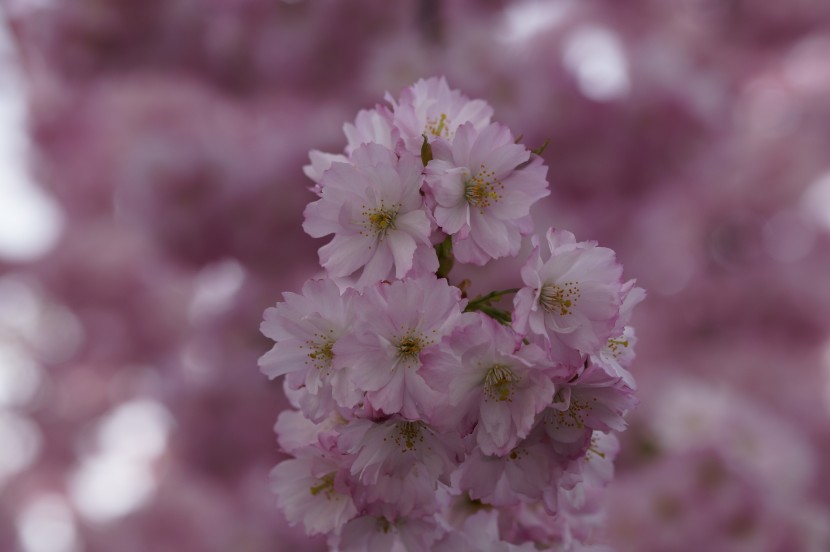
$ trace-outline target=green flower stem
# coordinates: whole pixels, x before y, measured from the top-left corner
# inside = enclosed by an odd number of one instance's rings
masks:
[[[517,293],[520,288],[512,288],[510,289],[494,291],[485,295],[481,295],[470,301],[465,309],[465,312],[480,311],[487,313],[485,309],[495,310],[491,305],[491,303],[499,300],[505,295]]]

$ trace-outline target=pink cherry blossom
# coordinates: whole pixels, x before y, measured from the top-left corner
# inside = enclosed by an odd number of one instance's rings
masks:
[[[357,115],[354,123],[344,123],[343,131],[347,139],[345,154],[334,154],[312,149],[309,153],[310,164],[303,166],[304,174],[316,184],[311,189],[319,196],[322,192],[322,186],[320,182],[325,171],[329,169],[332,163],[350,163],[350,157],[354,150],[362,145],[372,143],[381,145],[391,150],[396,150],[399,142],[398,131],[392,125],[392,115],[388,107],[379,105],[373,109],[361,110]]]
[[[634,347],[637,341],[635,329],[628,325],[634,307],[645,298],[645,290],[634,286],[634,280],[630,280],[624,284],[622,291],[623,297],[619,318],[613,332],[614,336],[608,339],[598,354],[591,357],[592,362],[600,366],[612,377],[619,377],[630,389],[636,389],[636,382],[628,369],[634,358]]]
[[[626,426],[623,417],[637,402],[632,390],[618,378],[611,377],[599,367],[590,363],[570,382],[559,384],[553,401],[549,408],[545,410],[540,418],[540,422],[554,443],[554,448],[559,453],[572,458],[582,455],[589,448],[593,431],[623,431]]]
[[[528,344],[515,350],[516,336],[513,331],[481,313],[453,334],[451,344],[455,353],[461,360],[461,366],[455,369],[450,379],[450,404],[456,407],[469,426],[474,424],[477,444],[485,455],[506,455],[530,432],[536,416],[552,401],[555,386],[546,370],[547,358],[544,351],[536,345]]]
[[[452,479],[454,486],[468,493],[471,498],[489,504],[503,506],[515,504],[521,501],[541,500],[547,487],[555,484],[555,480],[561,468],[547,446],[536,437],[521,442],[506,455],[499,457],[486,455],[479,448],[473,451],[453,474]]]
[[[429,516],[423,517],[399,517],[391,521],[383,516],[367,515],[355,519],[345,526],[338,540],[338,549],[342,552],[431,552],[433,544],[441,534],[441,530],[434,518]]]
[[[521,272],[525,286],[515,296],[514,324],[519,333],[531,332],[546,337],[555,349],[563,345],[587,353],[596,353],[612,335],[618,319],[622,300],[621,266],[616,262],[613,250],[597,246],[595,242],[576,242],[574,235],[566,231],[548,229],[546,239],[549,256],[543,261],[538,242],[534,242],[534,250]]]
[[[479,552],[483,550],[494,552],[535,552],[537,549],[532,542],[525,543],[521,545],[512,544],[501,540],[498,524],[499,518],[498,511],[492,509],[479,511],[468,516],[464,521],[460,530],[449,533],[439,542],[434,547],[435,552]]]
[[[359,111],[354,123],[345,123],[343,129],[345,135],[347,139],[346,153],[350,155],[361,145],[374,143],[381,145],[391,150],[398,150],[399,130],[393,126],[393,115],[389,108],[378,104],[374,109],[364,110]]]
[[[330,459],[319,458],[299,458],[286,460],[277,465],[272,472],[272,488],[277,495],[280,506],[292,524],[302,521],[309,535],[327,533],[340,528],[358,513],[356,508],[347,490],[342,487],[342,474],[340,466]]]
[[[413,511],[425,513],[434,512],[437,507],[435,500],[436,488],[439,480],[447,480],[461,453],[461,441],[457,435],[440,432],[423,422],[394,417],[384,421],[358,420],[351,421],[340,429],[338,448],[352,458],[351,474],[363,487],[360,496],[363,502],[373,505],[374,511],[393,517],[400,515],[410,515]]]
[[[350,335],[337,343],[335,352],[347,368],[348,376],[357,389],[366,392],[366,398],[373,408],[386,414],[400,413],[411,420],[428,419],[442,400],[444,390],[438,389],[431,375],[438,365],[455,364],[454,358],[442,345],[442,339],[450,334],[461,314],[462,303],[459,290],[433,275],[420,278],[377,284],[366,289],[360,307],[359,317]]]
[[[478,130],[472,123],[465,123],[459,127],[451,141],[436,141],[432,146],[433,158],[427,167],[427,183],[435,202],[434,217],[439,226],[448,234],[453,235],[453,253],[459,261],[482,265],[491,259],[516,255],[521,245],[521,236],[533,230],[529,215],[531,205],[549,194],[546,178],[547,169],[539,158],[517,143],[507,127],[495,123]]]
[[[332,163],[348,163],[349,159],[345,155],[328,153],[317,150],[311,150],[309,153],[310,164],[303,166],[303,173],[316,184],[310,189],[319,196],[322,195],[322,187],[320,184],[323,174],[331,167]]]
[[[343,295],[332,280],[309,280],[304,285],[301,294],[284,293],[284,302],[266,310],[261,327],[262,333],[277,342],[270,351],[260,358],[259,363],[263,372],[272,378],[286,374],[286,386],[303,392],[304,411],[311,419],[320,420],[335,406],[332,400],[335,395],[342,401],[351,402],[354,392],[343,373],[335,368],[333,346],[348,329],[354,316],[354,302],[358,296],[356,290],[346,290]]]
[[[290,523],[303,522],[308,534],[327,533],[329,546],[338,550],[534,550],[543,547],[579,551],[596,524],[600,492],[610,478],[618,441],[609,432],[624,430],[623,417],[634,404],[633,380],[627,370],[634,338],[628,321],[645,293],[631,281],[624,284],[612,251],[590,242],[577,243],[571,233],[548,231],[548,258],[543,261],[538,240],[521,273],[525,287],[517,291],[512,314],[495,303],[516,289],[499,290],[466,301],[469,279],[453,286],[448,278],[454,261],[482,266],[497,258],[515,256],[534,226],[529,209],[548,192],[543,160],[517,143],[508,127],[490,123],[490,107],[450,89],[442,78],[416,82],[388,107],[365,110],[343,128],[348,141],[344,156],[312,152],[306,171],[319,198],[306,208],[304,228],[312,237],[335,236],[318,251],[325,279],[305,284],[302,295],[285,294],[285,302],[266,312],[263,331],[278,343],[260,362],[270,376],[286,374],[285,394],[298,412],[281,414],[275,427],[281,449],[295,458],[279,465],[274,477],[280,505]]]
[[[354,420],[343,427],[340,431],[341,436],[338,445],[341,450],[356,455],[350,470],[363,484],[373,484],[380,476],[385,475],[403,478],[409,476],[414,465],[420,465],[437,480],[440,477],[447,475],[455,464],[456,456],[460,453],[458,440],[446,434],[436,432],[428,425],[419,421],[410,421],[396,416],[382,422],[376,422],[369,420]]]
[[[437,258],[430,242],[431,227],[420,196],[422,163],[416,156],[404,154],[400,158],[392,151],[377,144],[367,144],[357,148],[352,154],[352,163],[335,163],[324,173],[320,182],[322,197],[306,207],[303,229],[313,237],[321,237],[334,233],[334,238],[319,250],[320,262],[332,277],[345,277],[363,268],[357,285],[364,285],[391,277],[402,278],[412,272],[434,272],[438,267]]]
[[[388,93],[386,99],[392,106],[394,125],[399,131],[407,150],[414,153],[420,152],[424,137],[431,142],[440,139],[452,139],[457,129],[465,123],[471,123],[475,129],[480,130],[490,123],[492,108],[481,99],[471,100],[460,92],[450,88],[445,78],[436,78],[422,79],[402,91],[397,101]]]

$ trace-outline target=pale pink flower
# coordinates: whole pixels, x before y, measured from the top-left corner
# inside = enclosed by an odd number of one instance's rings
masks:
[[[568,471],[572,472],[578,470],[580,479],[589,484],[597,486],[605,486],[613,481],[614,471],[614,461],[620,449],[620,443],[615,433],[595,431],[592,435],[590,445],[584,457],[569,466]]]
[[[438,539],[442,531],[434,518],[430,516],[420,517],[399,517],[391,521],[384,516],[366,515],[353,520],[345,526],[338,540],[338,546],[334,548],[342,552],[431,552],[433,543]]]
[[[301,412],[293,410],[286,410],[281,412],[274,427],[280,447],[284,452],[296,456],[312,451],[317,451],[321,450],[331,452],[335,451],[338,437],[337,429],[347,421],[334,412],[320,423],[315,423],[304,416]]]
[[[431,225],[420,194],[422,162],[417,156],[405,154],[399,157],[391,150],[375,144],[359,146],[352,154],[352,163],[335,163],[324,173],[320,183],[322,190],[322,197],[306,207],[303,228],[311,236],[319,238],[334,233],[334,238],[319,250],[320,261],[331,277],[346,277],[362,268],[362,273],[357,283],[361,286],[391,277],[402,278],[413,272],[434,272],[439,265],[430,241]]]
[[[609,338],[598,354],[590,356],[593,363],[603,368],[609,376],[620,378],[626,385],[632,389],[637,389],[636,381],[628,369],[635,357],[634,350],[637,340],[635,329],[631,326],[627,326],[623,329],[623,333],[615,337]]]
[[[594,431],[591,435],[583,455],[579,456],[568,463],[565,470],[561,473],[557,486],[544,489],[543,502],[550,513],[558,513],[562,504],[564,511],[589,508],[595,506],[590,502],[595,499],[599,489],[603,489],[612,481],[614,474],[614,461],[619,451],[619,442],[615,434]]]
[[[398,129],[407,150],[414,153],[420,152],[424,137],[431,142],[440,139],[452,139],[457,129],[465,123],[472,123],[475,129],[481,129],[490,123],[492,108],[481,99],[471,100],[459,91],[450,88],[445,78],[434,78],[422,79],[402,91],[397,101],[387,93],[386,99],[392,106],[394,126]]]
[[[436,543],[433,549],[436,552],[480,552],[485,550],[491,552],[536,552],[537,550],[533,543],[526,543],[518,545],[501,540],[498,524],[499,519],[498,510],[491,509],[479,511],[468,516],[459,530],[447,534],[440,542]]]
[[[561,472],[561,468],[557,463],[548,446],[537,438],[531,438],[520,443],[507,454],[501,457],[485,455],[479,448],[473,450],[452,476],[453,485],[459,489],[467,492],[472,499],[499,506],[509,505],[528,500],[541,500],[546,487],[555,483],[554,479]]]
[[[436,509],[435,492],[439,480],[446,480],[462,452],[460,437],[451,433],[441,433],[423,422],[406,420],[398,417],[393,417],[381,422],[361,419],[352,421],[341,428],[338,448],[353,459],[350,470],[353,477],[364,486],[360,494],[364,502],[374,503],[376,511],[382,511],[386,516],[409,515],[414,511],[431,512]]]
[[[347,139],[346,153],[350,155],[361,145],[373,143],[381,145],[391,150],[398,150],[399,132],[393,125],[393,115],[389,108],[378,104],[374,109],[362,110],[358,112],[354,123],[345,123],[343,129],[345,135]]]
[[[545,368],[548,363],[544,350],[533,344],[525,345],[516,350],[516,333],[486,315],[478,314],[455,332],[450,341],[455,353],[461,360],[461,366],[452,373],[449,384],[450,404],[458,409],[468,425],[474,425],[477,444],[485,455],[505,455],[515,447],[520,439],[526,438],[534,424],[535,417],[552,401],[555,386]]]
[[[600,366],[611,376],[621,378],[626,385],[632,389],[636,389],[636,382],[628,369],[634,358],[634,347],[637,341],[635,330],[632,326],[628,326],[633,308],[645,298],[645,290],[634,286],[634,280],[630,280],[623,285],[622,292],[623,296],[619,318],[613,332],[613,337],[609,338],[598,354],[591,356],[592,362]]]
[[[538,156],[531,157],[531,152],[516,142],[508,127],[493,123],[479,130],[470,122],[459,127],[451,141],[436,141],[432,146],[433,157],[426,169],[428,187],[435,202],[434,215],[437,224],[448,234],[453,235],[453,252],[457,260],[482,265],[492,259],[515,255],[521,246],[521,236],[533,230],[529,215],[532,204],[549,194],[546,178],[547,168]]]
[[[576,242],[574,235],[566,231],[549,229],[545,238],[550,254],[546,260],[542,259],[538,240],[534,239],[534,250],[521,272],[525,286],[514,297],[514,327],[521,333],[531,332],[547,338],[554,349],[565,347],[574,348],[583,353],[597,353],[612,335],[616,326],[622,301],[622,267],[616,261],[614,252],[608,248],[598,247],[595,242]]]
[[[354,402],[354,391],[342,372],[335,368],[333,347],[338,339],[347,331],[355,314],[354,302],[358,294],[352,288],[342,293],[332,280],[308,280],[303,286],[301,294],[284,293],[284,301],[266,310],[260,329],[264,335],[276,341],[272,349],[259,359],[259,364],[263,372],[271,378],[286,375],[286,386],[295,390],[302,389],[304,394],[300,399],[307,416],[318,421],[326,416],[335,405],[331,398],[336,397],[341,401]]]
[[[302,522],[308,535],[327,533],[338,529],[358,513],[354,503],[342,480],[345,475],[338,463],[329,458],[321,457],[300,458],[284,460],[272,470],[272,488],[278,497],[278,503],[291,525]]]
[[[397,150],[400,140],[398,131],[392,124],[392,114],[387,106],[377,105],[374,109],[362,110],[358,112],[354,123],[344,123],[343,131],[347,139],[347,144],[345,148],[345,155],[328,153],[317,150],[310,150],[309,155],[310,164],[303,166],[303,173],[316,184],[310,188],[319,196],[322,194],[323,183],[321,181],[324,173],[331,167],[332,163],[351,163],[351,155],[359,147],[365,144],[377,144],[392,150]]]
[[[521,502],[509,507],[500,508],[500,531],[503,539],[515,543],[533,542],[539,550],[553,550],[565,552],[574,552],[579,548],[573,548],[574,544],[569,520],[565,520],[560,514],[552,515],[541,502]]]
[[[590,363],[573,381],[559,385],[553,401],[540,418],[539,422],[553,442],[555,451],[567,457],[574,458],[582,455],[589,448],[593,432],[623,431],[627,427],[623,416],[638,403],[632,390],[618,378],[611,377],[603,369]]]
[[[324,152],[317,150],[311,150],[309,153],[310,164],[303,166],[303,173],[316,184],[309,189],[319,196],[322,194],[322,186],[320,182],[324,173],[331,167],[332,163],[348,163],[349,159],[344,154],[333,154]]]
[[[457,457],[460,452],[458,440],[437,432],[423,422],[406,420],[399,417],[393,417],[381,422],[376,422],[364,419],[351,421],[341,429],[338,445],[343,452],[356,455],[351,467],[351,473],[363,483],[369,485],[375,483],[380,475],[407,477],[415,465],[421,465],[436,481],[447,474],[455,466]]]
[[[454,360],[449,352],[441,344],[443,338],[450,334],[461,314],[462,303],[459,289],[449,285],[446,280],[431,275],[389,283],[382,282],[366,289],[362,299],[358,317],[351,334],[337,343],[335,352],[347,368],[348,377],[360,391],[366,392],[366,398],[373,408],[386,414],[400,413],[408,419],[428,419],[438,405],[445,400],[433,373],[437,365],[453,364]]]

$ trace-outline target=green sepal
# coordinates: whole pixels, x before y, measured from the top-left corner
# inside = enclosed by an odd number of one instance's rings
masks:
[[[433,154],[431,146],[428,141],[426,135],[423,135],[423,141],[420,154],[423,165],[426,167],[429,162],[433,159]]]

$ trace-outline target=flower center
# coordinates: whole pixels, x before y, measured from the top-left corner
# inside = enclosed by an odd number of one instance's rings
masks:
[[[513,389],[518,381],[517,377],[508,365],[494,364],[486,373],[484,383],[484,392],[486,397],[499,402],[512,401],[512,395]]]
[[[477,208],[482,209],[488,207],[501,198],[499,190],[503,190],[504,186],[501,182],[495,179],[495,173],[487,170],[483,163],[481,164],[480,169],[477,173],[464,183],[464,199],[471,205]]]
[[[378,208],[369,209],[364,206],[362,214],[365,218],[363,225],[368,231],[372,235],[380,237],[381,239],[385,237],[389,230],[395,230],[395,223],[400,205],[395,205],[388,207],[382,202]],[[360,233],[364,235],[368,234],[364,232]]]
[[[332,361],[334,357],[333,348],[335,341],[334,335],[315,334],[317,341],[305,341],[305,347],[311,351],[306,354],[308,359],[305,364],[310,364],[319,371],[328,375],[331,369]],[[333,334],[333,329],[328,332]]]
[[[420,353],[427,347],[433,343],[420,333],[415,330],[410,330],[399,339],[394,336],[392,342],[395,343],[397,360],[407,365],[418,365],[420,362]],[[397,367],[398,363],[396,362],[392,369]]]
[[[604,459],[606,458],[606,454],[600,451],[598,447],[598,441],[597,437],[592,435],[590,443],[585,456],[586,461],[590,461],[590,452],[600,458]]]
[[[415,357],[419,354],[423,347],[423,343],[419,337],[412,336],[408,336],[400,342],[398,346],[398,353],[400,357],[407,358]]]
[[[449,138],[449,130],[447,124],[448,119],[446,114],[442,113],[438,119],[428,119],[425,128],[426,133],[439,137],[444,136],[445,138]]]
[[[318,480],[318,484],[310,487],[310,492],[312,496],[316,496],[322,492],[328,500],[332,499],[334,492],[334,486],[335,472],[332,472],[327,474]]]
[[[396,425],[392,438],[396,445],[400,446],[403,452],[415,450],[419,442],[421,444],[424,440],[422,433],[423,424],[420,422],[403,422]]]
[[[397,212],[390,210],[377,210],[369,215],[369,221],[373,228],[377,234],[385,235],[389,228],[394,229],[394,224]]]
[[[623,335],[616,339],[608,339],[607,346],[610,352],[615,358],[619,358],[623,354],[624,350],[629,347],[629,339],[623,339]]]
[[[378,517],[376,522],[376,526],[377,530],[382,532],[387,535],[393,527],[392,523],[384,517]]]
[[[571,282],[567,282],[561,285],[553,284],[544,284],[541,289],[539,298],[539,302],[545,311],[553,313],[557,313],[562,316],[572,314],[572,307],[580,295],[579,289],[576,283]]]
[[[597,401],[596,397],[592,397],[590,401],[575,397],[572,393],[569,408],[565,411],[550,409],[554,419],[552,420],[560,427],[572,429],[583,429],[585,426],[586,418],[593,410],[594,405]]]

